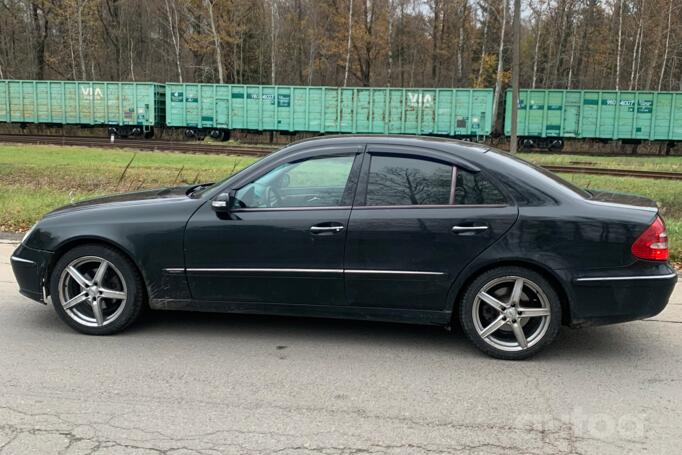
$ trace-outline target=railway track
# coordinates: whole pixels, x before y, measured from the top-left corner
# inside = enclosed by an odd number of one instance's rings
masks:
[[[255,147],[218,144],[204,144],[196,142],[126,139],[119,139],[112,143],[109,138],[85,137],[11,135],[0,135],[0,142],[61,145],[108,148],[129,148],[139,150],[170,151],[197,154],[232,154],[256,156],[264,156],[274,151],[277,147]],[[588,166],[566,166],[546,165],[545,168],[553,172],[616,176],[674,180],[682,180],[682,173],[678,172],[654,171],[647,171],[624,169],[603,168]]]
[[[128,148],[140,150],[173,151],[187,153],[210,154],[233,154],[263,156],[268,154],[277,148],[271,147],[261,147],[233,146],[221,144],[204,144],[196,142],[131,139],[117,139],[112,144],[109,138],[87,137],[49,136],[5,135],[0,135],[0,142],[60,145],[107,148]]]
[[[545,165],[544,168],[553,172],[564,173],[578,173],[596,175],[621,176],[626,177],[648,178],[657,179],[678,180],[682,180],[682,173],[677,172],[657,171],[644,171],[625,169],[602,168],[586,166],[565,166]]]

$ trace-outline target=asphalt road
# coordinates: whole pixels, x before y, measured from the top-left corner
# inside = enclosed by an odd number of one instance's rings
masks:
[[[553,346],[528,362],[504,362],[485,357],[468,344],[463,335],[436,328],[391,324],[268,317],[179,313],[154,313],[125,333],[110,337],[89,337],[74,333],[58,320],[53,310],[19,296],[8,265],[11,245],[0,244],[0,454],[291,454],[590,453],[601,454],[644,453],[679,453],[682,442],[682,288],[678,288],[671,305],[653,320],[592,329],[563,330]]]

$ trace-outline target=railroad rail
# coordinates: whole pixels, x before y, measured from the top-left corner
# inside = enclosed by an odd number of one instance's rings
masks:
[[[212,144],[204,144],[196,142],[149,140],[121,139],[111,143],[109,138],[86,137],[49,136],[9,135],[0,135],[0,142],[61,145],[108,148],[128,148],[140,150],[168,151],[197,154],[231,154],[257,156],[264,156],[277,149],[277,147],[261,146],[239,146],[216,143]],[[682,180],[682,172],[648,171],[625,169],[602,168],[589,166],[568,166],[546,165],[542,167],[554,172],[565,173],[576,173],[628,177],[675,180]]]
[[[173,151],[186,153],[207,154],[233,154],[263,156],[275,151],[276,147],[260,147],[238,146],[222,144],[204,144],[196,142],[178,141],[145,140],[141,139],[118,139],[112,143],[109,138],[89,137],[49,136],[9,135],[0,135],[0,142],[59,145],[107,148],[130,148],[140,150],[165,151]]]
[[[603,168],[584,166],[567,166],[545,165],[544,168],[553,172],[564,173],[577,173],[597,175],[617,176],[658,179],[677,180],[682,180],[682,173],[678,172],[658,171],[645,171],[626,169]]]

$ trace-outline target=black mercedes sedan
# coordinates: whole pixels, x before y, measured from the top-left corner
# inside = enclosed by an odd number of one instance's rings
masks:
[[[669,263],[665,226],[653,201],[637,196],[579,189],[542,169],[486,146],[451,140],[400,136],[335,136],[293,143],[219,183],[116,195],[72,204],[47,214],[29,232],[10,260],[22,294],[43,303],[51,301],[61,320],[85,334],[102,335],[119,332],[134,322],[143,308],[311,316],[390,321],[448,326],[459,324],[474,345],[489,355],[505,359],[524,359],[545,347],[555,338],[561,324],[576,327],[643,319],[659,313],[667,303],[678,277]]]

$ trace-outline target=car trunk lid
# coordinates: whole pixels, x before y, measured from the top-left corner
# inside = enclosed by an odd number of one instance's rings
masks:
[[[626,193],[597,190],[591,190],[590,188],[589,192],[591,195],[590,201],[612,203],[652,209],[654,211],[658,211],[658,205],[656,201],[639,195]]]

